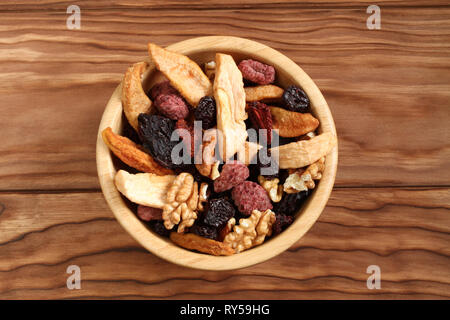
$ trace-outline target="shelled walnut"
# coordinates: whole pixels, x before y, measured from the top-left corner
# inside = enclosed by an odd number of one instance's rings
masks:
[[[278,202],[281,200],[283,193],[283,186],[279,184],[279,179],[277,178],[271,179],[267,179],[263,176],[259,175],[261,176],[258,176],[258,181],[261,186],[266,190],[272,202]]]
[[[315,184],[314,180],[320,180],[322,177],[322,173],[324,169],[325,157],[322,158],[310,165],[305,169],[290,170],[290,174],[284,183],[283,188],[286,193],[296,193],[301,191],[305,191],[309,189],[315,189]]]

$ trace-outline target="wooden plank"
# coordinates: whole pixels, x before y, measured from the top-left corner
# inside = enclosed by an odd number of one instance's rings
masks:
[[[83,14],[81,31],[67,30],[65,24],[66,14],[59,12],[45,12],[0,14],[0,89],[3,105],[0,121],[3,139],[0,148],[0,190],[95,189],[99,187],[95,167],[95,136],[104,106],[128,65],[146,57],[146,44],[148,40],[164,45],[195,36],[220,34],[247,37],[274,47],[293,59],[315,80],[331,107],[339,135],[340,159],[336,186],[429,185],[448,185],[450,178],[449,114],[450,48],[450,8],[383,9],[382,30],[368,31],[365,24],[367,14],[359,9],[344,8],[339,10],[317,9],[194,10],[188,15],[182,10],[126,10],[89,11]]]
[[[208,272],[183,268],[164,261],[147,252],[128,235],[114,219],[101,194],[96,192],[74,193],[0,193],[0,258],[0,299],[95,298],[187,298],[312,299],[354,299],[358,298],[385,299],[450,298],[450,250],[448,246],[450,238],[450,188],[341,188],[333,191],[328,205],[319,220],[305,236],[286,252],[266,262],[245,269],[223,272]],[[67,290],[66,285],[67,275],[66,270],[69,265],[78,265],[81,269],[81,290]],[[366,270],[369,265],[378,265],[381,269],[381,290],[368,290],[366,284],[368,276]]]

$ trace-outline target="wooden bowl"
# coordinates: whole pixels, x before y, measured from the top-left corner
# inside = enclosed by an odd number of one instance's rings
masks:
[[[112,154],[102,140],[101,131],[107,127],[111,127],[114,132],[120,133],[122,128],[121,84],[114,92],[107,105],[101,120],[97,139],[96,156],[98,173],[101,187],[107,202],[120,224],[143,246],[152,253],[164,259],[176,264],[192,268],[211,270],[227,270],[241,268],[256,264],[272,258],[290,247],[306,233],[318,218],[325,206],[332,190],[337,168],[338,154],[337,145],[326,158],[325,168],[322,178],[297,214],[294,223],[280,234],[272,239],[266,241],[261,245],[231,256],[214,256],[190,251],[173,244],[168,238],[164,238],[151,231],[130,209],[126,201],[121,195],[114,185],[114,179],[117,169],[114,164]],[[201,66],[206,62],[213,60],[216,52],[231,54],[237,62],[245,58],[251,58],[274,66],[277,73],[277,83],[284,88],[292,84],[302,87],[309,97],[311,102],[312,113],[320,120],[319,132],[331,132],[336,135],[335,125],[329,108],[319,89],[306,73],[294,62],[276,50],[257,42],[241,38],[222,36],[211,36],[190,39],[170,45],[167,49],[187,55]],[[152,83],[152,76],[157,73],[151,70],[144,75],[144,88]]]

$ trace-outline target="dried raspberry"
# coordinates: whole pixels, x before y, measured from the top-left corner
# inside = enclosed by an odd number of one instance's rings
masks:
[[[162,220],[162,210],[157,208],[148,207],[148,206],[139,205],[137,209],[137,214],[140,219],[144,221],[158,220]]]
[[[287,109],[291,111],[299,112],[304,113],[308,111],[310,105],[310,101],[308,97],[304,91],[300,88],[294,85],[289,86],[284,92],[282,96],[284,102]]]
[[[167,80],[162,82],[155,85],[154,85],[150,91],[150,96],[152,100],[154,100],[161,94],[165,95],[172,94],[178,95],[179,94],[177,90],[173,87],[171,86],[170,81]]]
[[[275,204],[275,206],[274,211],[280,214],[291,215],[295,214],[300,208],[303,203],[306,199],[308,195],[308,191],[304,191],[300,192],[291,194],[284,194],[284,195],[281,201]]]
[[[194,130],[193,126],[189,126],[185,120],[181,119],[176,122],[175,126],[175,130],[179,136],[180,136],[183,141],[183,143],[189,143],[189,145],[186,145],[187,149],[190,153],[192,158],[194,155],[195,145],[194,134]]]
[[[154,104],[159,111],[164,115],[169,118],[173,120],[183,119],[187,117],[189,113],[189,108],[184,100],[181,96],[173,94],[169,94],[165,95],[163,94],[159,94],[154,102]]]
[[[171,136],[174,130],[174,122],[171,120],[162,116],[156,115],[152,115],[141,113],[138,117],[139,133],[144,149],[151,154],[154,159],[164,167],[172,169],[179,167],[180,166],[174,164],[171,157],[172,149],[179,143],[175,141],[171,141]]]
[[[272,236],[278,235],[280,233],[293,223],[294,219],[294,217],[293,216],[289,216],[282,214],[276,214],[276,220],[272,227]]]
[[[189,230],[189,231],[202,237],[211,239],[216,240],[217,240],[218,236],[218,232],[217,228],[210,226],[206,225],[194,224]]]
[[[266,143],[270,145],[272,138],[272,117],[269,106],[263,103],[259,102],[251,102],[247,104],[248,114],[254,128],[259,129],[264,129],[267,131],[263,132],[263,137]]]
[[[263,187],[256,183],[251,181],[245,181],[232,189],[232,197],[239,211],[246,216],[250,216],[253,210],[264,211],[268,209],[272,209],[273,207],[267,193]]]
[[[229,219],[235,215],[235,209],[233,205],[228,198],[221,197],[223,198],[214,199],[210,200],[207,205],[205,211],[203,218],[203,223],[210,226],[214,227],[219,228],[225,225]]]
[[[162,236],[167,237],[170,235],[170,230],[166,229],[162,220],[158,220],[151,223],[150,226],[153,231]]]
[[[243,78],[253,82],[259,84],[263,85],[272,83],[275,79],[275,70],[273,66],[267,65],[255,60],[247,59],[249,60],[244,60],[240,62],[238,66],[243,76]]]
[[[222,192],[230,189],[246,180],[249,176],[249,169],[245,165],[238,161],[230,161],[223,165],[223,167],[219,177],[214,181],[214,192]]]
[[[195,109],[194,114],[195,120],[202,122],[202,128],[205,130],[212,128],[216,125],[216,104],[213,98],[209,96],[204,96],[206,97],[201,98],[196,108]]]

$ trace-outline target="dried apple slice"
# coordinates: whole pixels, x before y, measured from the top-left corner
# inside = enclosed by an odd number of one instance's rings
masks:
[[[186,56],[164,49],[152,43],[148,43],[148,48],[149,54],[157,69],[163,73],[170,81],[173,87],[175,87],[186,100],[194,107],[196,107],[200,99],[205,96],[211,94],[212,88],[212,84],[208,78],[197,64]]]
[[[160,176],[150,173],[145,173],[131,174],[123,170],[119,170],[116,175],[114,180],[117,188],[124,196],[134,203],[150,207],[162,209],[166,203],[166,195],[169,189],[176,177],[175,175],[168,175]]]
[[[280,100],[283,94],[284,89],[274,85],[262,85],[254,87],[245,87],[246,100],[247,102],[262,101],[268,102],[272,102]]]
[[[302,113],[289,111],[281,108],[275,107],[270,107],[272,118],[273,124],[273,128],[278,129],[280,137],[295,137],[314,131],[319,125],[319,120],[314,117],[309,113]]]
[[[110,127],[108,127],[102,131],[102,137],[104,142],[115,155],[127,165],[143,172],[152,173],[159,175],[164,175],[173,174],[173,171],[162,166],[158,163],[148,154],[140,149],[139,146],[129,139],[125,137],[115,134]]]
[[[124,113],[130,124],[137,132],[138,128],[138,121],[137,119],[140,113],[149,113],[152,103],[151,101],[145,93],[142,84],[142,76],[144,72],[148,67],[147,62],[139,62],[130,67],[125,74],[122,84],[122,95],[121,97]]]
[[[236,252],[231,247],[221,242],[215,240],[204,238],[192,233],[182,233],[172,232],[170,235],[170,239],[175,243],[180,246],[187,249],[196,250],[205,253],[218,256],[226,255],[226,256],[234,254]]]
[[[337,139],[335,135],[328,133],[323,133],[309,140],[303,140],[276,147],[270,149],[272,157],[278,157],[279,165],[280,169],[299,168],[307,166],[315,162],[330,152],[337,143]]]
[[[241,149],[247,137],[246,126],[244,121],[247,117],[245,109],[246,104],[245,99],[245,93],[242,75],[233,58],[229,55],[218,53],[216,55],[216,72],[213,89],[217,107],[217,127],[219,134],[218,140],[219,144],[219,151],[222,159],[228,159]]]

